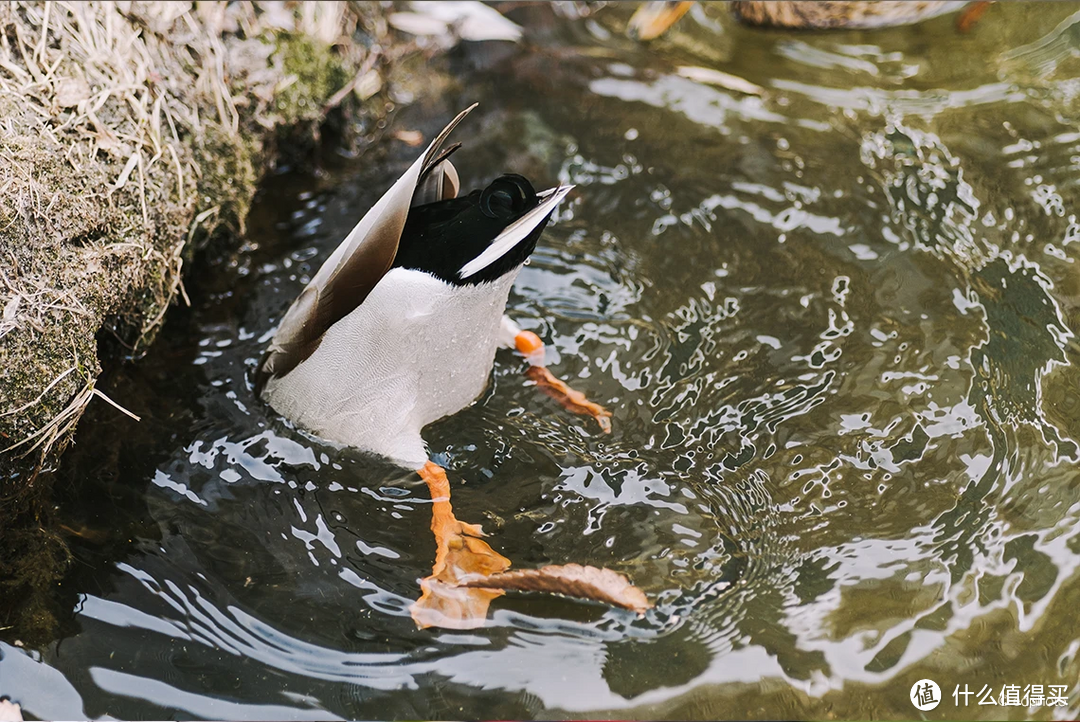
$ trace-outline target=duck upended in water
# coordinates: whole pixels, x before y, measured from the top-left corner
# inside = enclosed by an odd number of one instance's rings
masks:
[[[511,286],[556,206],[571,188],[566,185],[537,194],[527,180],[518,175],[504,175],[482,190],[458,198],[458,176],[448,157],[459,145],[438,153],[447,135],[461,119],[459,115],[372,208],[325,263],[286,313],[260,366],[257,381],[263,398],[278,412],[321,437],[378,454],[415,470],[428,460],[421,434],[423,427],[472,403],[485,388],[498,346],[514,346],[518,329],[503,314]]]
[[[504,313],[510,288],[555,209],[573,186],[561,186],[537,193],[525,177],[503,174],[483,189],[459,197],[459,177],[448,157],[461,145],[441,146],[472,107],[458,115],[356,225],[286,312],[256,372],[256,387],[263,399],[284,416],[320,437],[377,454],[418,472],[427,483],[434,499],[432,529],[438,542],[434,571],[422,584],[425,594],[413,609],[413,617],[423,625],[463,627],[482,624],[489,600],[503,593],[502,588],[530,589],[528,584],[482,589],[483,578],[504,571],[511,563],[479,539],[480,529],[453,517],[446,473],[429,460],[420,431],[428,424],[465,408],[485,390],[498,347],[517,348],[530,362],[529,376],[572,411],[593,416],[607,432],[610,414],[551,375],[543,365],[543,345],[535,334],[522,330]],[[631,594],[614,602],[640,611],[649,605],[640,591],[630,585]],[[615,573],[579,566],[596,585],[610,587]]]

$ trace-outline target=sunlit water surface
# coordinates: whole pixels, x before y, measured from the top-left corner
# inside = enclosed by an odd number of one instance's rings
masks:
[[[389,139],[361,161],[338,160],[272,177],[253,210],[243,248],[201,261],[187,283],[192,309],[174,309],[150,355],[110,377],[107,393],[143,418],[138,425],[101,403],[85,420],[62,470],[60,508],[76,558],[59,591],[72,611],[60,638],[36,650],[0,645],[2,685],[38,717],[202,718],[913,717],[909,687],[924,676],[937,680],[947,699],[928,717],[1076,717],[1080,707],[1075,691],[1067,707],[954,707],[955,685],[1076,684],[1080,668],[1080,473],[1080,360],[1074,335],[1080,293],[1078,199],[1080,175],[1080,6],[996,4],[967,36],[956,33],[951,16],[886,31],[801,34],[739,28],[720,7],[694,11],[667,38],[645,47],[624,38],[625,7],[574,18],[527,6],[511,14],[529,27],[529,47],[461,47],[426,71],[451,80],[435,94],[403,88],[392,129],[434,132],[458,109],[482,102],[455,136],[466,144],[456,159],[468,188],[504,171],[523,172],[544,188],[558,181],[578,184],[510,295],[510,314],[548,342],[552,369],[615,412],[608,438],[527,383],[521,358],[500,351],[489,389],[476,404],[424,432],[435,459],[449,468],[458,517],[483,524],[493,546],[521,567],[571,562],[608,566],[628,574],[657,604],[646,616],[556,598],[508,596],[495,601],[486,627],[468,632],[417,630],[407,610],[433,560],[428,493],[415,475],[293,430],[253,395],[250,373],[284,309],[351,226],[419,151]],[[721,69],[764,88],[757,97],[685,77],[684,65]]]

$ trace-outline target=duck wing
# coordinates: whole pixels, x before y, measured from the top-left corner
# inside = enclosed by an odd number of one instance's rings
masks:
[[[426,150],[363,217],[323,265],[285,313],[256,373],[256,389],[260,392],[268,379],[285,375],[312,354],[329,328],[359,306],[392,266],[410,207],[423,202],[430,196],[437,198],[456,196],[458,185],[457,173],[447,158],[458,146],[439,152],[448,135],[474,107],[475,103],[455,117],[430,144]]]
[[[422,172],[420,181],[413,196],[411,206],[413,207],[455,198],[459,195],[460,181],[456,170],[447,157],[461,146],[457,143],[451,146],[431,160],[428,166],[428,170]]]

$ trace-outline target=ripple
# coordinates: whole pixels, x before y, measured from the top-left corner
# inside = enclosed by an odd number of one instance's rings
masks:
[[[904,717],[911,675],[953,675],[957,681],[1075,680],[1079,663],[1072,610],[1079,601],[1080,379],[1076,343],[1077,155],[1074,9],[998,3],[969,36],[957,36],[947,20],[872,33],[801,35],[743,29],[722,16],[646,48],[585,28],[619,7],[552,17],[543,39],[561,54],[542,70],[510,51],[498,75],[473,68],[468,47],[452,63],[462,85],[485,102],[470,117],[461,172],[469,184],[495,167],[578,184],[514,288],[508,312],[545,340],[550,369],[614,412],[614,432],[606,436],[526,383],[522,359],[500,351],[489,387],[473,406],[424,430],[434,458],[448,468],[458,517],[483,525],[491,544],[521,567],[574,561],[609,566],[629,574],[658,604],[644,617],[577,602],[519,594],[497,599],[486,627],[465,634],[415,629],[407,611],[433,561],[428,491],[414,474],[312,437],[277,417],[254,395],[249,376],[277,320],[307,278],[414,151],[392,142],[380,167],[336,167],[268,196],[253,211],[259,237],[204,264],[190,311],[177,315],[145,360],[123,372],[123,398],[154,411],[127,439],[117,439],[108,423],[84,424],[65,472],[79,491],[59,512],[110,541],[77,537],[70,581],[75,632],[31,656],[6,646],[1,664],[24,681],[36,715],[203,716],[477,717],[630,716]],[[439,97],[402,104],[396,125],[429,133],[461,93],[448,83]],[[760,87],[760,97],[725,91],[677,74],[689,64],[735,75]]]

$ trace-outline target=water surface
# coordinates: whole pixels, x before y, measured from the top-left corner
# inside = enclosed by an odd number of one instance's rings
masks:
[[[40,717],[193,718],[914,717],[907,693],[916,679],[935,678],[947,699],[926,717],[1067,718],[1078,716],[1080,565],[1080,358],[1073,332],[1079,308],[1080,5],[997,3],[969,35],[957,34],[951,16],[892,30],[807,34],[751,30],[732,23],[723,8],[696,9],[667,38],[643,47],[622,35],[629,8],[604,8],[588,16],[524,6],[511,14],[530,29],[528,46],[462,47],[425,67],[432,77],[400,90],[391,128],[435,133],[459,108],[481,101],[454,137],[466,144],[455,160],[468,188],[507,170],[527,174],[539,185],[578,184],[510,295],[510,314],[549,343],[551,368],[615,413],[610,437],[526,383],[523,360],[500,351],[489,389],[476,404],[424,432],[435,459],[449,468],[458,517],[485,525],[493,546],[521,567],[571,562],[608,566],[629,575],[658,604],[646,617],[570,600],[510,595],[494,602],[487,627],[466,632],[417,630],[407,612],[433,557],[427,490],[415,475],[298,432],[253,396],[250,374],[284,309],[348,230],[418,151],[391,139],[360,160],[332,158],[270,178],[251,215],[242,248],[204,258],[186,285],[194,306],[174,309],[150,355],[112,375],[105,391],[144,419],[138,425],[103,405],[92,410],[61,470],[59,510],[76,559],[56,594],[68,613],[57,639],[34,648],[13,646],[20,630],[3,631],[0,692],[17,692],[27,712]],[[1068,707],[955,707],[951,691],[962,685],[1069,684]],[[762,87],[760,97],[687,78],[686,66],[720,69]]]

